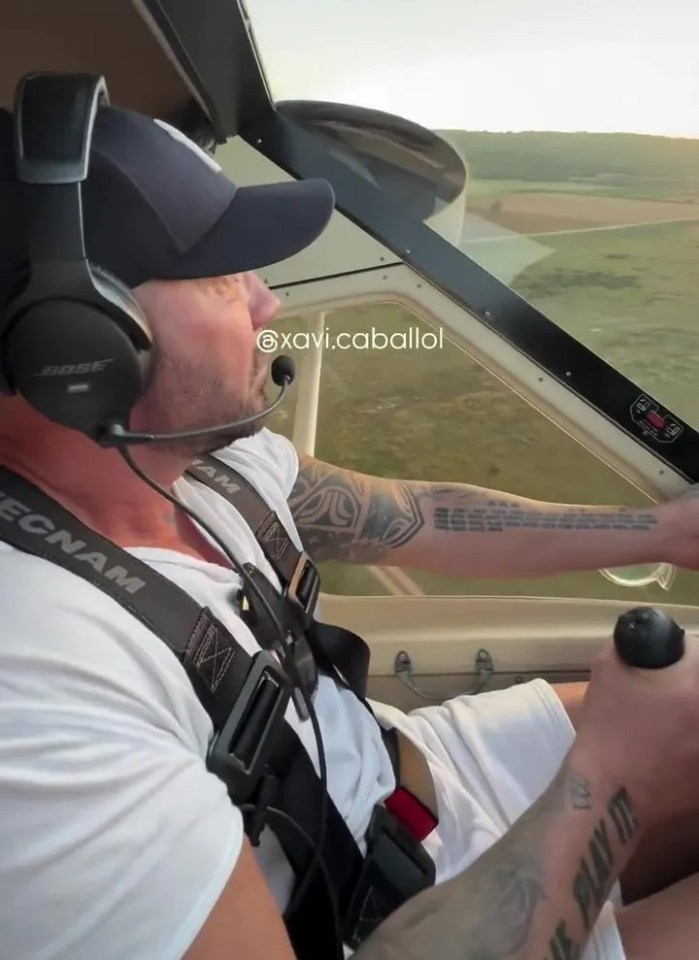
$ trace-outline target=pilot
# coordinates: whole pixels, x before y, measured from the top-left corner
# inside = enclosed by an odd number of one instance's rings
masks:
[[[373,702],[374,715],[331,675],[321,674],[314,702],[325,750],[330,794],[358,843],[363,842],[373,809],[395,791],[394,768],[379,727],[399,729],[427,763],[438,804],[438,825],[423,839],[438,881],[403,904],[353,951],[358,960],[573,960],[695,960],[699,938],[699,736],[699,655],[690,637],[685,657],[669,669],[652,672],[627,668],[606,647],[594,662],[590,683],[554,686],[538,678],[505,691],[460,697],[408,713]],[[272,836],[253,848],[222,782],[204,763],[213,726],[181,665],[153,632],[92,583],[5,542],[0,543],[0,926],[3,958],[17,960],[294,960],[283,916],[295,878]],[[297,454],[290,441],[264,427],[261,417],[227,433],[131,447],[131,461],[41,413],[20,392],[0,398],[0,466],[29,481],[83,523],[209,608],[250,654],[260,649],[257,639],[231,600],[240,579],[213,537],[138,475],[144,474],[203,518],[240,562],[251,562],[277,582],[248,524],[218,494],[184,476],[194,459],[212,450],[259,491],[299,547],[319,561],[393,565],[473,578],[531,576],[655,561],[699,568],[699,500],[692,497],[641,509],[540,503],[462,483],[403,481],[363,475]],[[327,183],[312,181],[236,190],[207,155],[168,125],[111,106],[97,115],[89,175],[83,193],[88,256],[133,290],[155,337],[154,372],[132,412],[131,429],[155,433],[201,429],[263,414],[270,359],[257,348],[257,336],[277,315],[280,303],[254,272],[299,252],[323,233],[335,202]],[[0,292],[4,305],[15,294],[26,270],[28,213],[15,171],[12,114],[0,115]],[[311,720],[291,712],[291,722],[314,758]],[[10,501],[0,496],[0,515],[11,517]],[[9,378],[7,338],[0,357]]]

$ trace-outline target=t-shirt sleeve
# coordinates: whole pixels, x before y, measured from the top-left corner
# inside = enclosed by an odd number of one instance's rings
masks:
[[[15,554],[7,579],[22,585],[26,599],[6,606],[3,617],[3,641],[0,647],[0,904],[1,956],[19,960],[122,960],[126,957],[179,960],[198,933],[224,889],[240,854],[244,835],[242,814],[231,802],[222,781],[206,769],[205,757],[210,725],[180,664],[161,640],[86,583],[30,557]],[[36,596],[45,607],[38,614]]]
[[[0,765],[12,766],[13,802],[6,805],[0,826],[3,853],[0,875],[3,951],[15,960],[50,956],[56,960],[117,960],[124,957],[145,957],[172,960],[180,959],[208,917],[235,866],[243,840],[242,816],[229,800],[222,782],[206,770],[203,761],[170,735],[139,724],[101,723],[87,715],[73,714],[56,719],[49,725],[28,717],[24,723],[15,718],[15,736],[4,735]],[[33,903],[31,924],[27,924],[27,901]]]
[[[299,469],[299,456],[293,444],[287,437],[264,428],[252,437],[244,438],[215,453],[215,456],[252,479],[259,480],[261,473],[267,482],[272,482],[272,489],[281,489],[284,498],[289,497],[297,478]]]

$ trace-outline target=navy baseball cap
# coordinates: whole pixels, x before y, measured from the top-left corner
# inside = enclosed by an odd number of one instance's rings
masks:
[[[332,187],[321,179],[237,187],[212,158],[176,128],[136,112],[110,106],[99,109],[95,120],[88,175],[82,186],[87,257],[131,288],[152,279],[193,279],[256,270],[288,258],[310,245],[324,230],[335,208]],[[27,266],[26,232],[27,220],[15,167],[12,112],[0,109],[0,305],[7,300]]]

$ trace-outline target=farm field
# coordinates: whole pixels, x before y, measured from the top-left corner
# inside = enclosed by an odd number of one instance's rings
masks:
[[[468,203],[467,209],[513,231],[526,234],[538,232],[668,221],[699,221],[699,205],[659,200],[642,200],[617,197],[601,197],[582,192],[569,194],[549,192],[540,193],[527,191],[521,192],[488,195],[485,202],[479,197]]]

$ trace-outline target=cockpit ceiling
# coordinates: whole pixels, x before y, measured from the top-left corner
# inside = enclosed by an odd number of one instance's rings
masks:
[[[243,17],[236,0],[37,0],[0,0],[0,103],[11,108],[18,79],[32,71],[98,72],[106,77],[112,103],[171,121],[201,141],[208,139],[222,143],[248,121],[259,119],[272,107]]]
[[[164,117],[173,117],[188,107],[193,95],[177,68],[168,58],[133,6],[120,0],[60,0],[25,0],[21,3],[5,1],[2,5],[2,56],[0,60],[0,88],[3,106],[12,107],[15,86],[21,76],[30,71],[100,72],[106,76],[112,101],[120,105]]]

